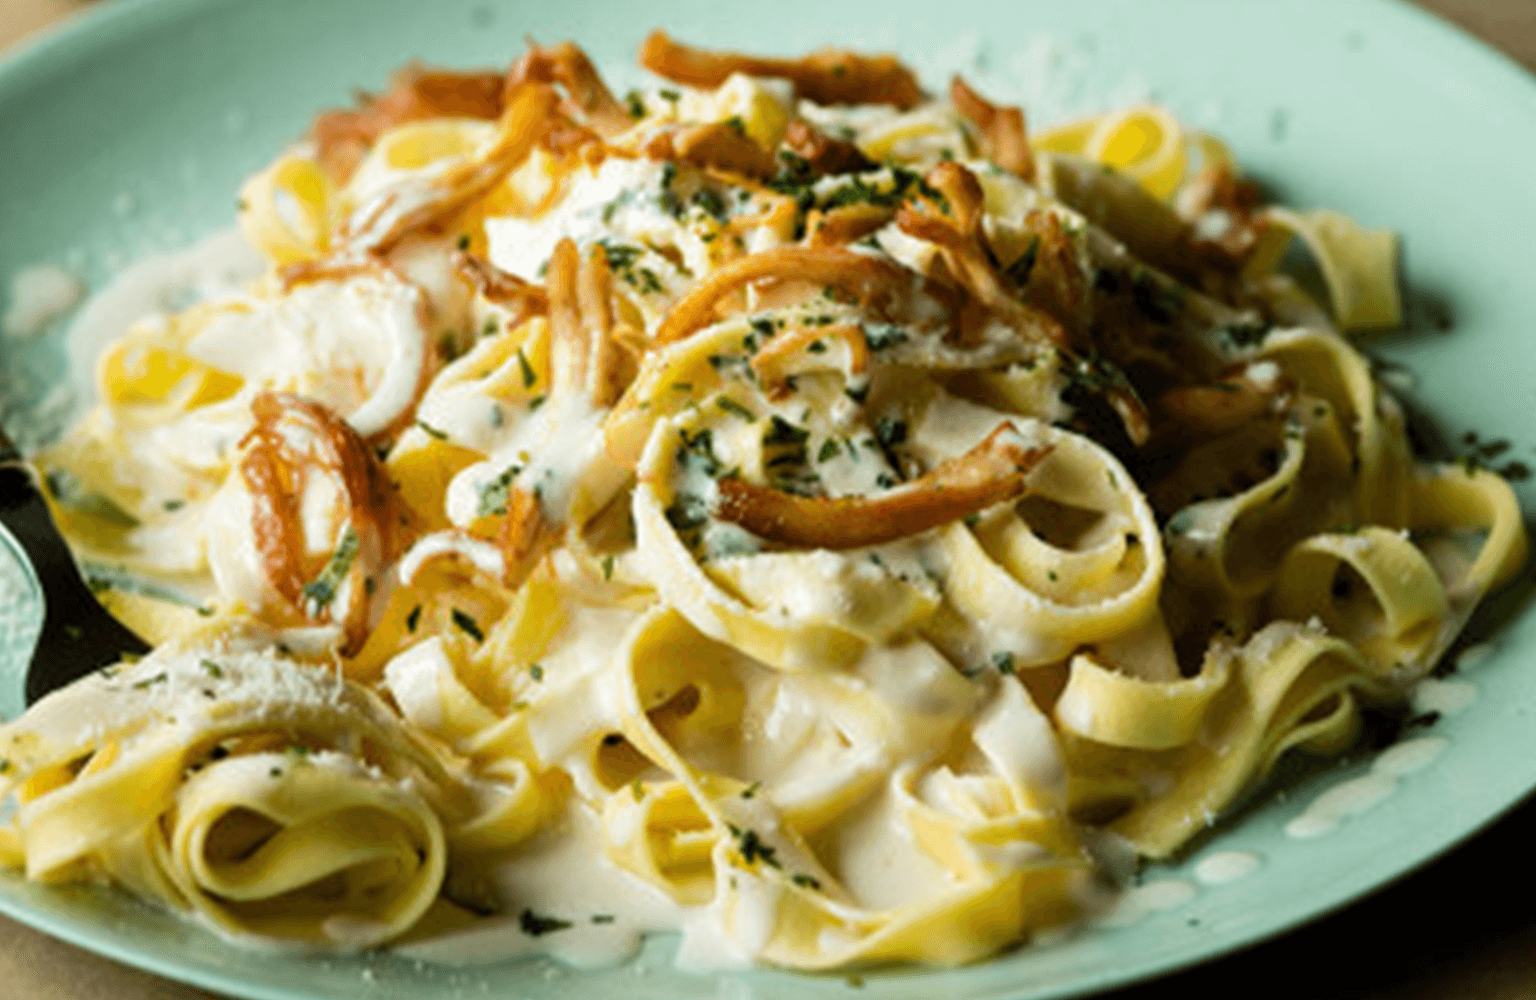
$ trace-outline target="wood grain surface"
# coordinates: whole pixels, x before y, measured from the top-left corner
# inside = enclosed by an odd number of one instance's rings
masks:
[[[1298,1000],[1441,1000],[1536,1000],[1536,915],[1526,901],[1536,898],[1536,870],[1523,862],[1536,838],[1536,803],[1527,803],[1450,855],[1357,904],[1292,933],[1198,968],[1107,995],[1107,1000],[1166,1000],[1234,995],[1244,997],[1289,996]],[[116,964],[0,917],[0,997],[4,1000],[219,1000],[214,995]],[[1422,0],[1421,5],[1454,22],[1536,72],[1536,0]],[[0,0],[0,52],[93,5],[91,0]]]

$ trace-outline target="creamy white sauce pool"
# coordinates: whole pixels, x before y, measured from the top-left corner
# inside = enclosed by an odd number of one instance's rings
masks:
[[[428,940],[398,946],[393,950],[404,956],[449,965],[491,964],[515,957],[546,954],[580,968],[615,965],[635,955],[644,933],[676,929],[687,921],[688,912],[659,891],[612,865],[604,855],[598,819],[580,804],[569,810],[564,822],[551,825],[513,861],[499,865],[493,878],[510,906],[506,914],[477,927]],[[521,918],[525,910],[542,918],[568,921],[571,926],[538,934],[525,932]]]

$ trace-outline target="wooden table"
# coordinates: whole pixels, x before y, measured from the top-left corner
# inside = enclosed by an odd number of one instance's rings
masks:
[[[1447,857],[1341,913],[1235,955],[1174,976],[1111,994],[1107,1000],[1155,1000],[1235,993],[1245,997],[1289,996],[1300,1000],[1440,1000],[1465,997],[1480,1000],[1525,1000],[1536,997],[1536,905],[1536,866],[1526,857],[1536,840],[1536,802],[1529,802]],[[0,917],[0,998],[44,998],[64,1000],[219,1000],[214,995],[119,965]],[[1421,0],[1422,5],[1444,16],[1536,71],[1536,0]],[[90,0],[0,0],[0,52],[91,5]]]

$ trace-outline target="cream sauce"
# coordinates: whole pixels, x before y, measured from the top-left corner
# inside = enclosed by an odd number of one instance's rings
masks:
[[[1121,927],[1136,923],[1158,912],[1174,908],[1187,902],[1198,894],[1198,888],[1192,882],[1170,879],[1159,879],[1131,889],[1120,896],[1110,910],[1096,921],[1099,925],[1110,927]]]
[[[1477,700],[1478,692],[1474,685],[1466,681],[1446,680],[1428,677],[1417,683],[1410,694],[1410,703],[1414,712],[1419,714],[1434,712],[1444,716],[1450,716],[1461,712]]]
[[[1237,851],[1216,852],[1200,860],[1194,868],[1194,876],[1201,884],[1208,885],[1226,884],[1246,877],[1256,871],[1261,865],[1261,857],[1251,852]]]
[[[36,265],[23,268],[12,277],[10,304],[0,324],[0,330],[10,337],[31,337],[42,333],[52,321],[73,308],[85,294],[85,286],[73,273],[54,265]]]
[[[1398,779],[1426,766],[1439,756],[1449,743],[1444,737],[1422,737],[1399,743],[1378,755],[1368,774],[1342,782],[1318,795],[1303,812],[1288,823],[1285,828],[1287,835],[1300,839],[1308,839],[1332,832],[1346,819],[1365,812],[1390,795],[1397,787]]]
[[[547,954],[577,967],[614,966],[637,953],[643,933],[679,929],[689,912],[652,887],[610,864],[603,850],[600,820],[581,804],[573,802],[563,822],[552,824],[511,860],[498,866],[491,876],[506,902],[507,914],[466,930],[395,947],[396,955],[448,965],[491,964],[522,956]],[[567,927],[535,934],[524,931],[521,917],[525,912],[539,918],[569,922]]]

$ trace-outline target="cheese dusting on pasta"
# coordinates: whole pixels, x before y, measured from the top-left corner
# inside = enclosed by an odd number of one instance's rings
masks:
[[[693,49],[656,31],[639,54],[663,85],[616,97],[575,45],[531,46],[505,74],[408,69],[356,108],[331,112],[241,189],[238,223],[271,267],[245,290],[136,323],[97,360],[98,404],[37,458],[53,488],[56,516],[113,610],[157,649],[50,695],[0,731],[0,784],[15,808],[0,848],[36,880],[107,879],[236,939],[353,949],[397,942],[438,957],[548,951],[578,962],[621,961],[648,931],[682,930],[681,962],[822,970],[893,961],[950,965],[976,961],[1103,905],[1106,851],[1169,858],[1260,780],[1289,748],[1338,753],[1356,738],[1362,707],[1398,701],[1437,663],[1480,599],[1520,567],[1527,544],[1514,494],[1494,473],[1416,460],[1398,406],[1341,331],[1397,324],[1396,239],[1338,214],[1264,206],[1224,145],[1147,106],[1036,132],[957,78],[935,97],[895,58],[827,49],[790,60]],[[1299,238],[1328,286],[1320,304],[1278,267]]]

